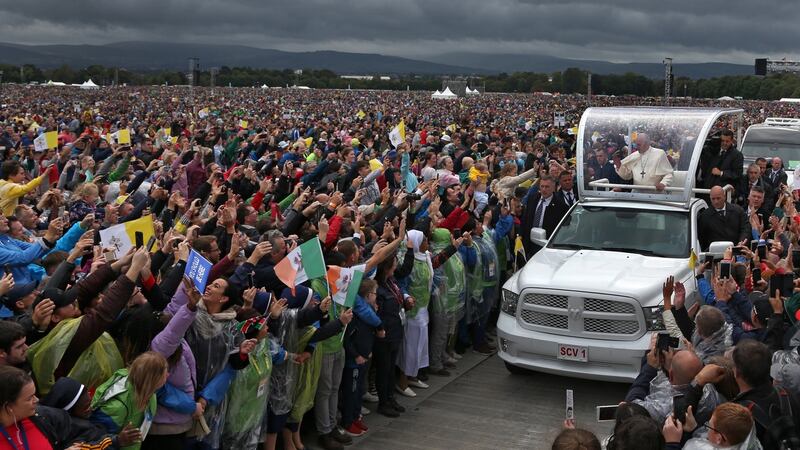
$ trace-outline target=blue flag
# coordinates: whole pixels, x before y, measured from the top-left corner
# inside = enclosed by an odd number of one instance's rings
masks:
[[[192,248],[186,266],[185,273],[192,281],[194,285],[202,295],[204,293],[210,272],[213,264],[202,256]]]

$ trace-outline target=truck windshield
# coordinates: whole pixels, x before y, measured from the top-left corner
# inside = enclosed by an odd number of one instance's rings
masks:
[[[746,141],[742,147],[742,152],[745,157],[753,160],[759,157],[763,157],[769,160],[775,157],[780,157],[788,169],[794,169],[800,166],[800,142],[794,145],[788,144],[781,144],[752,142]]]
[[[577,205],[557,229],[547,247],[557,249],[587,249],[636,253],[644,255],[671,258],[684,258],[689,256],[689,239],[690,231],[688,212],[657,211],[627,208],[618,208]]]

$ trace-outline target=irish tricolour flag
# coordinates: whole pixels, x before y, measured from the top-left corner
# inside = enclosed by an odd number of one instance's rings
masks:
[[[325,276],[325,267],[321,245],[319,239],[317,237],[302,244],[292,251],[275,266],[275,273],[280,280],[294,291],[295,286],[309,279],[319,278]]]
[[[345,268],[337,266],[330,266],[327,272],[327,279],[329,286],[330,294],[334,302],[348,308],[352,308],[354,304],[364,274],[363,270],[364,266],[360,266]]]

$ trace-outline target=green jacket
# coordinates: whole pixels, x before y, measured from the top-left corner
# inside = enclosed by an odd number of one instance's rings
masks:
[[[129,423],[142,430],[142,439],[145,439],[151,425],[156,412],[157,404],[156,394],[152,395],[145,411],[139,410],[136,406],[134,387],[128,382],[128,369],[120,369],[115,372],[113,376],[97,389],[91,405],[93,412],[90,420],[105,427],[108,433],[117,434]],[[138,443],[124,448],[137,450],[142,446]]]

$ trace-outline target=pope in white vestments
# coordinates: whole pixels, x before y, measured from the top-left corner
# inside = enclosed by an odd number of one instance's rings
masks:
[[[654,147],[649,146],[650,141],[648,136],[641,132],[637,137],[636,142],[639,149],[625,158],[620,162],[620,166],[616,169],[619,176],[626,180],[633,180],[633,184],[637,186],[654,186],[660,191],[671,184],[673,176],[673,168],[668,159],[665,151]],[[641,191],[645,193],[649,191]]]

